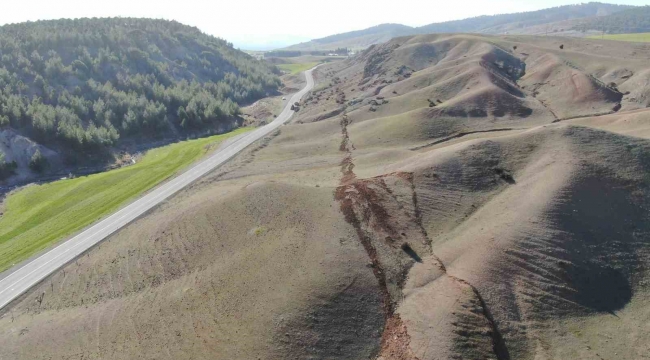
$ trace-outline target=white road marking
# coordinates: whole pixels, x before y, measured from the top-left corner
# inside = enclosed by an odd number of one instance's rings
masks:
[[[298,101],[314,87],[312,69],[305,72],[307,84],[301,91],[293,95],[287,105],[278,117],[270,123],[251,132],[245,134],[208,158],[198,163],[182,174],[156,188],[110,216],[98,222],[79,234],[55,247],[46,253],[24,265],[0,281],[0,309],[4,307],[29,289],[72,260],[113,233],[125,226],[172,195],[227,161],[255,141],[270,133],[285,123],[294,113],[290,108],[292,104]]]

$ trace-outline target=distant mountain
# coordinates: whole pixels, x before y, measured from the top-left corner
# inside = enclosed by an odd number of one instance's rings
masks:
[[[286,50],[301,50],[305,51],[316,50],[330,50],[340,48],[365,48],[373,44],[382,43],[399,36],[411,35],[417,32],[415,28],[399,24],[382,24],[367,29],[349,32],[333,35],[323,38],[317,39],[291,46],[286,48]]]
[[[285,47],[302,42],[309,41],[310,38],[304,36],[285,34],[271,34],[267,35],[244,35],[228,37],[228,41],[232,43],[234,47],[246,51],[266,51]]]
[[[544,32],[543,25],[556,25],[554,31],[572,29],[587,19],[594,21],[603,17],[627,10],[633,13],[635,7],[626,5],[619,5],[593,2],[581,4],[562,6],[529,12],[484,16],[452,21],[431,24],[415,28],[398,24],[384,24],[362,30],[339,34],[291,46],[285,49],[306,51],[315,50],[327,50],[341,47],[356,48],[365,48],[373,44],[386,42],[393,37],[427,33],[461,33],[514,34],[532,34]]]
[[[589,19],[574,28],[581,30],[593,30],[604,31],[608,33],[629,33],[650,32],[650,6],[643,7],[629,9],[606,16],[598,18]]]
[[[407,34],[413,32],[414,28],[399,24],[383,24],[363,30],[354,31],[330,36],[315,40],[314,41],[321,44],[329,44],[347,40],[359,37],[383,35],[394,35],[398,36],[403,34]]]
[[[417,29],[419,33],[451,33],[462,32],[498,34],[509,33],[516,33],[520,30],[529,27],[569,20],[579,19],[609,15],[618,12],[632,8],[633,6],[608,4],[593,2],[583,4],[562,6],[535,11],[509,14],[505,14],[490,16],[484,16],[454,21],[432,24],[421,27]]]

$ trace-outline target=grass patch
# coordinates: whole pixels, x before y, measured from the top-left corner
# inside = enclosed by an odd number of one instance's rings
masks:
[[[602,36],[591,36],[588,38],[599,39],[616,40],[620,41],[639,42],[650,42],[650,33],[632,33],[630,34],[609,34]]]
[[[259,236],[263,235],[267,231],[266,227],[261,226],[254,229],[253,230],[253,234],[257,236]]]
[[[309,62],[305,63],[301,63],[283,64],[275,65],[282,70],[290,73],[291,74],[296,74],[310,69],[319,64],[318,62]]]
[[[5,270],[66,237],[82,229],[117,210],[135,198],[186,167],[206,154],[212,147],[226,139],[250,130],[252,128],[242,128],[228,133],[199,139],[184,141],[151,150],[136,164],[119,169],[77,178],[57,181],[42,185],[34,185],[9,195],[5,202],[5,212],[0,221],[0,272]]]

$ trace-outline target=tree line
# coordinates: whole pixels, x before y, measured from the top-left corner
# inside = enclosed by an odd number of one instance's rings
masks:
[[[281,57],[279,58],[288,57],[297,57],[305,55],[318,56],[326,56],[332,53],[336,53],[338,55],[346,55],[350,52],[348,48],[337,48],[332,50],[314,50],[308,51],[286,50],[278,50],[268,51],[264,53],[264,57]]]
[[[198,29],[170,21],[126,18],[42,21],[0,26],[0,127],[9,126],[41,143],[57,146],[76,152],[94,152],[113,145],[122,137],[158,137],[166,134],[219,128],[220,124],[231,124],[239,114],[239,105],[253,101],[277,90],[280,81],[273,67],[236,49],[226,41],[201,33]]]
[[[642,6],[619,12],[606,16],[589,19],[583,23],[574,27],[574,29],[583,31],[590,30],[596,30],[611,34],[628,33],[637,33],[650,32],[650,6]]]

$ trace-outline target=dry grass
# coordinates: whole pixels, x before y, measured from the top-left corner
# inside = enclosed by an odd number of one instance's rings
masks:
[[[324,65],[318,69],[319,92],[306,101],[292,123],[237,158],[228,167],[208,177],[128,227],[32,291],[0,320],[0,356],[15,359],[82,357],[87,358],[333,358],[421,359],[487,358],[504,359],[602,358],[637,359],[648,353],[647,305],[650,222],[645,215],[650,204],[648,106],[649,52],[627,43],[574,39],[464,35],[427,35],[397,39],[350,62]],[[359,100],[337,114],[342,92],[348,101]],[[618,112],[597,116],[619,104]],[[377,106],[369,101],[388,100]],[[526,74],[516,71],[526,64]]]
[[[299,63],[281,64],[277,65],[277,67],[286,72],[290,74],[297,74],[305,71],[312,68],[319,64],[316,62],[310,62],[306,63]]]

